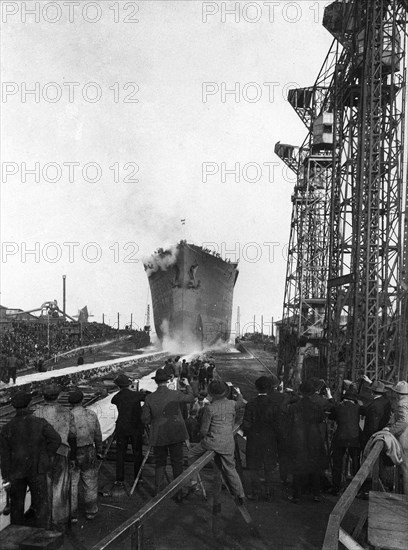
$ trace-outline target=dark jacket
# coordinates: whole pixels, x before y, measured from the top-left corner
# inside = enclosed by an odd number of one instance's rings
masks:
[[[391,413],[391,405],[388,399],[383,395],[380,397],[375,399],[365,407],[361,407],[361,414],[365,416],[365,420],[362,437],[362,447],[364,448],[369,439],[374,433],[384,428],[388,424]]]
[[[246,448],[246,460],[247,466],[251,469],[260,468],[266,455],[272,460],[276,460],[277,456],[278,436],[278,426],[280,414],[280,404],[283,399],[283,395],[275,391],[272,396],[264,395],[260,395],[246,403],[242,427],[244,432],[247,437]]]
[[[38,418],[32,415],[26,410],[17,411],[16,416],[9,421],[3,428],[0,434],[0,451],[1,469],[2,477],[7,480],[13,480],[36,476],[47,472],[50,466],[50,458],[54,456],[61,443],[61,438],[54,428],[43,418]]]
[[[118,393],[114,395],[111,401],[118,409],[118,417],[116,421],[116,433],[119,435],[131,435],[135,433],[143,431],[143,426],[141,418],[141,403],[145,398],[145,393],[133,391],[126,387],[121,389]]]
[[[337,424],[337,428],[332,441],[332,447],[351,447],[360,448],[360,429],[359,425],[360,415],[360,408],[358,404],[348,400],[344,400],[335,407],[330,417],[335,420]]]
[[[165,446],[176,443],[182,442],[188,439],[188,433],[181,412],[180,403],[190,403],[194,401],[194,395],[191,387],[186,385],[186,393],[169,389],[166,385],[162,385],[153,393],[147,396],[142,411],[141,419],[144,424],[150,424],[150,431],[149,444],[155,446]]]
[[[305,474],[318,473],[325,469],[328,465],[328,460],[323,436],[321,426],[325,419],[325,414],[323,408],[316,403],[309,397],[305,396],[297,402],[293,404],[283,405],[290,417],[291,423],[290,431],[291,435],[290,447],[290,461],[289,466],[293,474]]]

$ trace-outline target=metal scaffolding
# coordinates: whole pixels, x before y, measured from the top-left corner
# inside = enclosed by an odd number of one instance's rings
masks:
[[[315,342],[321,339],[324,326],[324,318],[327,293],[328,265],[328,247],[330,231],[330,189],[333,158],[332,154],[333,134],[333,112],[323,107],[332,82],[337,54],[337,45],[334,41],[332,47],[328,53],[314,85],[310,87],[291,90],[288,95],[288,100],[308,130],[308,134],[301,148],[277,143],[274,152],[297,174],[297,180],[292,197],[292,214],[288,254],[283,316],[280,328],[280,363],[285,369],[286,378],[295,370],[295,377],[300,377],[301,366],[297,356],[298,348],[307,340]],[[319,354],[317,348],[314,353]]]
[[[405,211],[404,151],[405,99],[406,90],[405,57],[407,7],[405,2],[394,0],[362,0],[349,2],[335,2],[327,7],[323,23],[344,47],[337,63],[330,98],[334,115],[333,156],[334,165],[331,194],[331,226],[328,305],[327,310],[328,362],[329,374],[333,383],[340,383],[339,376],[343,374],[355,380],[364,373],[372,378],[395,379],[401,376],[401,315],[405,292],[402,285],[403,261],[402,219]]]
[[[334,386],[340,386],[344,375],[355,380],[365,373],[372,378],[394,380],[407,377],[408,350],[408,236],[406,179],[407,171],[404,162],[405,136],[407,0],[346,0],[334,2],[325,8],[323,24],[335,38],[314,86],[291,91],[288,99],[308,129],[308,135],[301,148],[276,144],[275,152],[298,176],[292,199],[293,204],[282,322],[280,328],[280,359],[287,378],[299,365],[299,348],[306,340],[313,341],[326,366],[328,378]]]

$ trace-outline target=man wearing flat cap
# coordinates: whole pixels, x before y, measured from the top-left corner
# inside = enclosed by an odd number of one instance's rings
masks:
[[[146,392],[133,391],[129,387],[132,382],[125,374],[119,374],[114,381],[119,388],[119,392],[114,395],[111,401],[117,408],[118,412],[118,416],[116,422],[116,485],[123,485],[125,478],[125,458],[129,441],[132,447],[134,463],[134,479],[136,477],[141,465],[143,458],[142,448],[144,427],[141,420],[141,402],[145,400]]]
[[[150,431],[149,444],[154,447],[155,467],[155,488],[156,494],[162,490],[168,453],[170,456],[174,479],[183,472],[183,444],[188,438],[188,432],[180,408],[180,404],[194,402],[194,393],[187,378],[182,378],[181,383],[185,388],[186,392],[172,390],[166,387],[171,375],[163,369],[158,369],[154,378],[158,386],[155,392],[147,396],[142,411],[142,422],[150,425]],[[181,500],[181,495],[178,495],[177,499]]]
[[[43,388],[44,404],[38,405],[34,410],[34,416],[44,419],[49,422],[61,437],[61,444],[58,449],[52,465],[52,469],[47,474],[51,520],[51,527],[60,531],[64,531],[69,522],[70,510],[70,502],[69,497],[70,481],[69,464],[70,460],[75,460],[76,452],[76,430],[73,416],[70,410],[57,402],[58,397],[62,388],[53,382]]]
[[[102,458],[102,435],[99,421],[95,412],[82,406],[83,398],[83,392],[78,389],[69,393],[68,399],[72,407],[71,411],[73,415],[77,437],[77,445],[75,465],[71,473],[71,521],[76,522],[78,518],[78,489],[80,480],[82,480],[86,519],[90,520],[94,518],[98,511],[98,504],[97,500],[98,490],[98,475],[97,458]]]
[[[49,522],[47,490],[47,475],[56,452],[62,442],[59,435],[45,419],[36,417],[30,414],[28,407],[32,397],[25,392],[19,392],[13,396],[11,403],[16,410],[16,415],[2,429],[0,435],[0,453],[1,471],[4,482],[11,482],[10,490],[11,524],[24,525],[24,504],[28,486],[31,494],[31,508],[34,513],[36,527],[49,528]]]

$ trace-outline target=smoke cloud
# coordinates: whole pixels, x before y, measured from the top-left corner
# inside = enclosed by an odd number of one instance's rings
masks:
[[[177,244],[166,249],[160,248],[155,252],[149,256],[143,258],[143,263],[148,276],[149,277],[153,273],[159,270],[166,271],[168,268],[176,263],[179,250],[178,249]]]

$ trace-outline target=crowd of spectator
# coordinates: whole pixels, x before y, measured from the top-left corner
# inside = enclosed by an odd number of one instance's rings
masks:
[[[122,336],[130,334],[134,335],[138,341],[138,347],[142,347],[150,343],[148,331],[130,331],[129,328],[119,331],[108,325],[94,322],[81,325],[59,319],[49,322],[13,321],[8,328],[0,336],[0,354],[4,359],[14,354],[18,360],[20,368],[28,367],[29,365],[40,366],[48,359],[78,347],[87,346],[115,339],[118,335]]]

